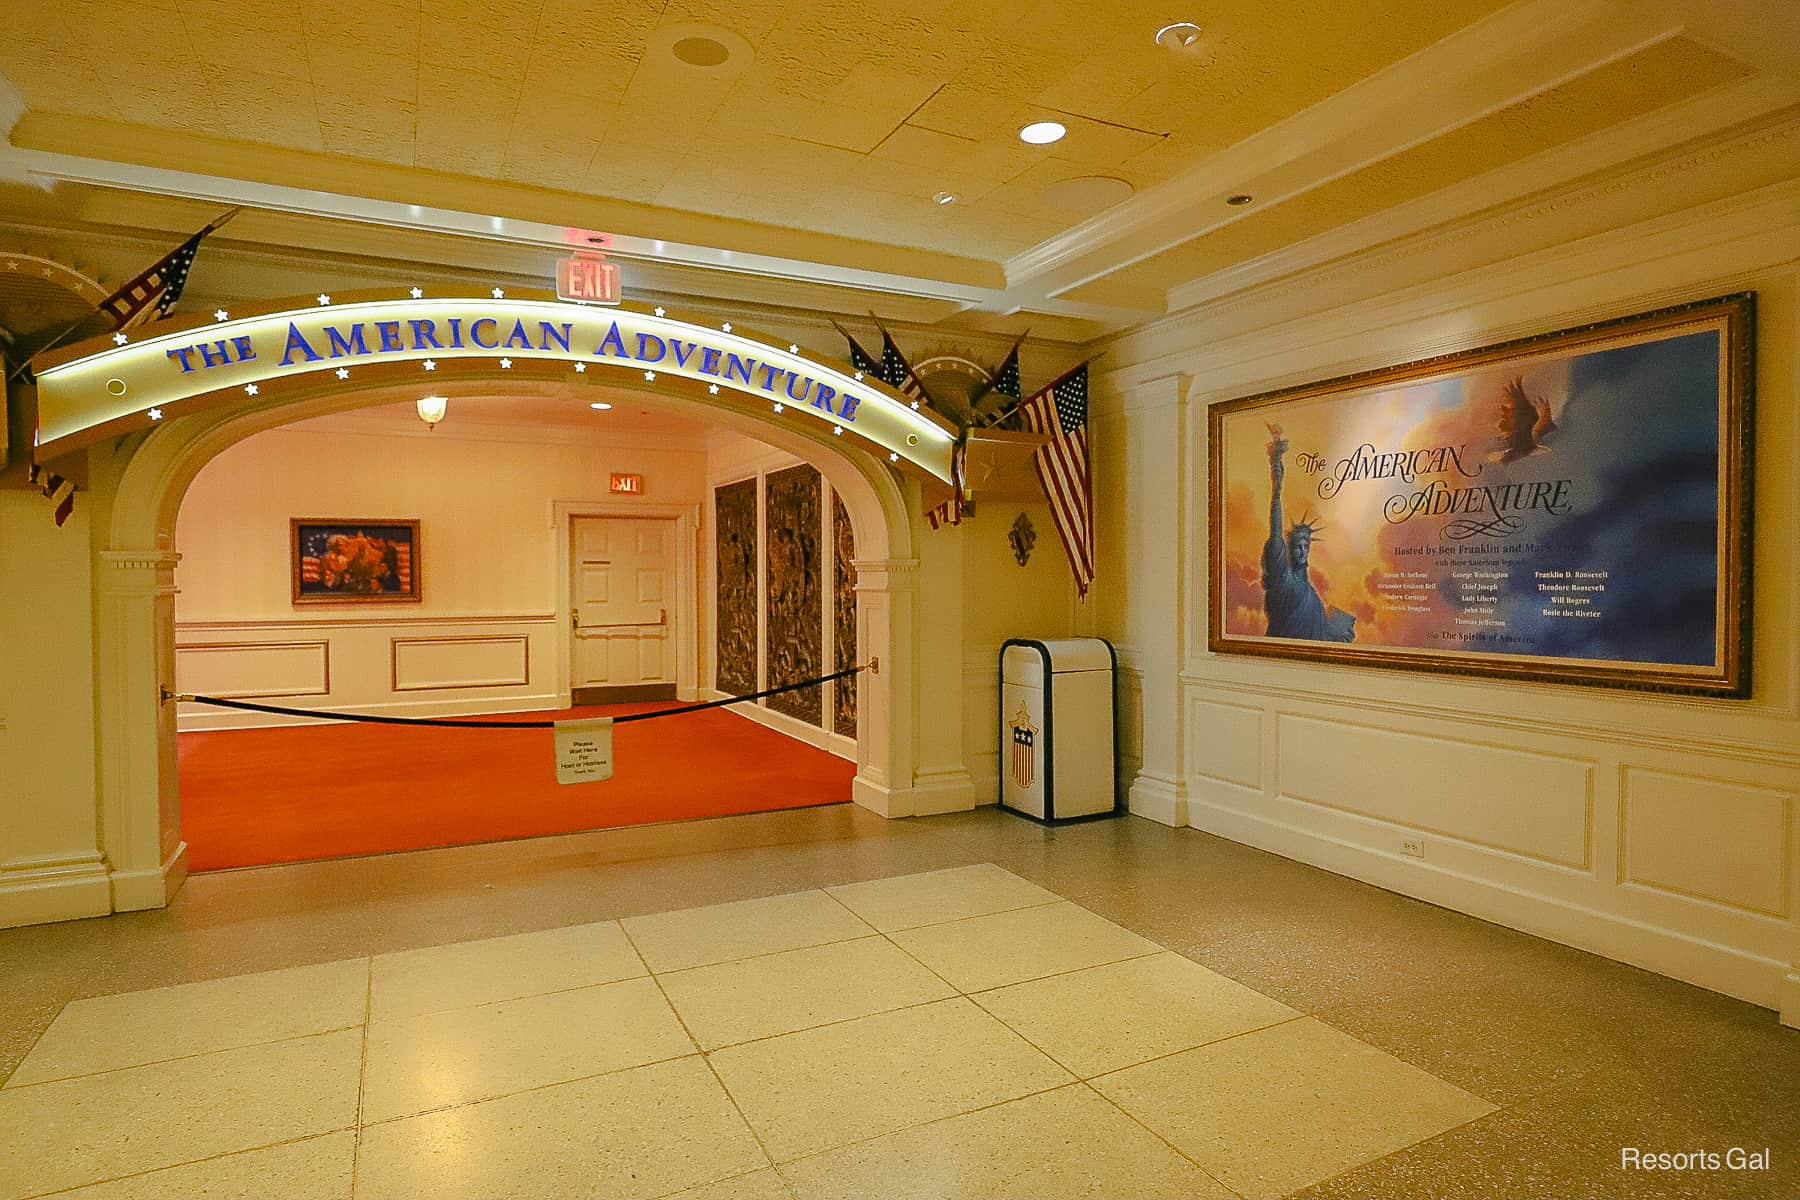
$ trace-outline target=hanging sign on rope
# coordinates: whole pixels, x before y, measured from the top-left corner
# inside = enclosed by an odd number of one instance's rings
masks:
[[[613,777],[613,717],[599,717],[554,722],[556,775],[558,784],[577,784],[603,781]]]

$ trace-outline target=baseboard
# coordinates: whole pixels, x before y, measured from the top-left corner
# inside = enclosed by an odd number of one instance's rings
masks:
[[[323,712],[348,712],[401,717],[452,717],[552,710],[568,706],[557,692],[499,697],[466,697],[432,700],[412,700],[376,703],[314,704],[303,699],[278,705]],[[178,732],[256,728],[289,727],[333,723],[326,720],[247,712],[227,709],[213,709],[205,712],[183,711],[178,716]]]
[[[0,929],[106,915],[112,910],[108,876],[102,856],[97,850],[77,855],[12,861],[0,866]]]
[[[728,706],[727,711],[754,721],[787,736],[850,761],[856,760],[856,744],[854,739],[845,737],[803,720],[768,708],[756,702],[746,702]],[[709,701],[729,698],[730,694],[713,689],[701,689],[699,699]]]
[[[1186,827],[1189,823],[1189,801],[1185,782],[1141,771],[1132,781],[1127,793],[1127,808],[1133,814],[1172,827]]]
[[[182,841],[159,868],[128,871],[115,871],[110,875],[112,911],[138,911],[165,907],[187,879],[187,842]]]
[[[1489,880],[1373,850],[1310,830],[1201,800],[1203,781],[1190,779],[1189,823],[1195,828],[1345,876],[1766,1007],[1800,1015],[1800,998],[1783,992],[1794,985],[1786,963],[1540,893],[1528,892]]]
[[[1781,1024],[1800,1030],[1800,964],[1796,964],[1786,975],[1782,984],[1779,1011]]]

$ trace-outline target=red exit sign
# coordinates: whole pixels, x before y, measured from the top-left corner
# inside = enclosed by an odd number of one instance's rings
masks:
[[[590,304],[615,305],[621,302],[620,272],[617,265],[601,257],[586,255],[577,255],[558,263],[557,287],[558,297],[564,300]]]
[[[637,495],[642,494],[643,490],[642,476],[635,474],[616,474],[611,474],[611,492],[616,494]]]

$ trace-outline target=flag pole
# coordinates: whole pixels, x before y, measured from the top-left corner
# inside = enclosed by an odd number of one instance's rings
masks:
[[[990,422],[988,427],[992,427],[1011,416],[1029,400],[1052,390],[1084,367],[1088,366],[1094,360],[1088,359],[1078,364],[1057,377],[1048,385],[1020,398],[1008,409]]]
[[[971,416],[977,415],[981,403],[994,388],[997,374],[988,380],[983,388],[971,401]],[[1020,334],[1002,360],[1001,371],[1005,368],[1007,362],[1014,360],[1025,339],[1029,336],[1030,327]],[[997,423],[994,419],[982,418],[981,427],[988,428]]]
[[[8,384],[16,381],[29,369],[30,359],[58,346],[71,334],[84,324],[107,303],[120,294],[116,291],[96,305],[94,311],[83,315],[48,342],[34,350],[31,355],[19,363],[16,369],[7,375],[6,380]],[[242,211],[242,206],[235,206],[209,224],[193,237],[201,240],[227,223]],[[115,324],[115,329],[123,326]]]

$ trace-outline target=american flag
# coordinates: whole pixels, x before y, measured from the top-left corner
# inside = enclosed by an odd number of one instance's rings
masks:
[[[837,327],[849,343],[851,361],[855,370],[873,376],[881,382],[915,399],[923,397],[923,390],[897,346],[883,328],[883,349],[879,360],[869,354],[853,336],[839,326]]]
[[[73,481],[33,464],[29,469],[29,482],[56,505],[53,514],[55,526],[61,527],[72,514],[76,487]]]
[[[1030,788],[1035,778],[1035,734],[1038,728],[1033,725],[1026,709],[1022,706],[1011,724],[1012,738],[1011,771],[1014,779],[1020,788]]]
[[[118,330],[130,328],[153,318],[158,319],[169,315],[182,294],[195,256],[202,240],[237,214],[238,209],[233,209],[192,236],[139,275],[125,284],[99,304],[99,309],[111,315]]]
[[[1094,576],[1092,498],[1087,435],[1088,399],[1088,371],[1085,362],[1024,402],[1019,413],[1027,431],[1051,434],[1051,440],[1035,452],[1034,460],[1074,574],[1080,596],[1084,598]]]

